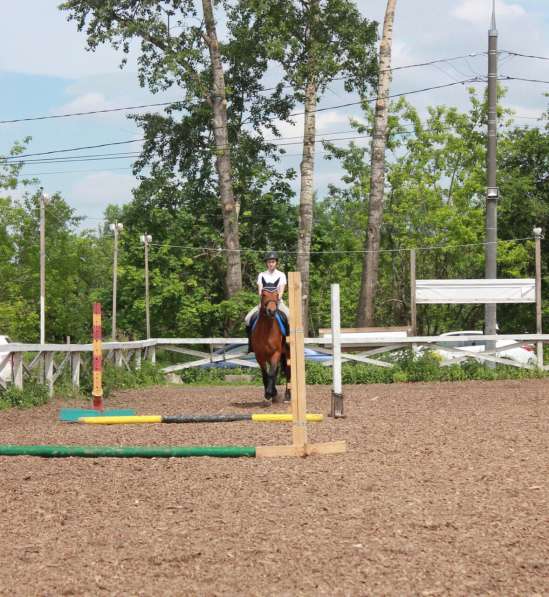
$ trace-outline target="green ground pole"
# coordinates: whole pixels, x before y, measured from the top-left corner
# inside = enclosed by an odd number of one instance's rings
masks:
[[[256,446],[178,446],[172,447],[154,446],[150,447],[144,446],[133,447],[129,446],[88,446],[66,445],[8,445],[0,445],[0,456],[28,456],[51,457],[104,457],[127,458],[135,457],[146,458],[169,457],[193,457],[200,456],[223,457],[256,457]]]

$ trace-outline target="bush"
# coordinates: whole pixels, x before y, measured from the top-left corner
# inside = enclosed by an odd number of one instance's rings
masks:
[[[0,410],[13,407],[22,408],[29,408],[35,406],[39,406],[48,402],[49,398],[47,386],[40,384],[35,381],[30,381],[25,384],[23,389],[19,389],[14,386],[10,386],[5,390],[0,393]]]

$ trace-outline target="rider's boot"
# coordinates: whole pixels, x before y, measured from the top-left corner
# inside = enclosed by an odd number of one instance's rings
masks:
[[[252,329],[250,325],[247,325],[246,328],[246,332],[248,340],[248,346],[247,351],[248,353],[252,352],[251,337],[251,335]]]

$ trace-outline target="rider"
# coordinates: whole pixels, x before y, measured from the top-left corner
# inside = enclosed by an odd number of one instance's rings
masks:
[[[271,251],[265,254],[264,260],[267,266],[267,270],[259,274],[257,280],[258,293],[260,298],[263,289],[277,291],[279,297],[278,306],[278,310],[282,312],[289,321],[289,311],[282,298],[287,282],[286,275],[277,269],[278,261],[278,255],[275,251]],[[246,331],[248,339],[248,352],[251,352],[251,323],[255,315],[259,312],[260,304],[258,304],[247,314],[245,319],[246,325]]]

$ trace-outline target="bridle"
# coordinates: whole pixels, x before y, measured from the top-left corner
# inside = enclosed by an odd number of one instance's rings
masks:
[[[272,318],[274,317],[277,309],[279,300],[278,296],[278,292],[275,291],[263,290],[261,296],[261,310],[268,316]],[[272,307],[269,306],[272,305]]]

